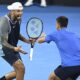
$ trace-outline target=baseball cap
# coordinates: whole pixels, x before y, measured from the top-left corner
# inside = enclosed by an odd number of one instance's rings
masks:
[[[7,9],[10,10],[23,10],[23,7],[21,3],[19,2],[16,2],[12,3],[12,4],[7,6]]]

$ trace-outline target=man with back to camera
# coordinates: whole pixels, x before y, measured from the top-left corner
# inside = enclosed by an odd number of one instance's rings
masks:
[[[67,28],[68,22],[68,18],[64,16],[61,16],[57,18],[56,21],[56,27],[57,31],[53,32],[52,34],[48,35],[47,36],[43,35],[44,36],[38,39],[38,43],[48,42],[49,43],[52,41],[54,41],[56,44],[59,50],[61,58],[61,64],[62,65],[58,66],[58,68],[54,70],[55,71],[51,73],[48,80],[76,80],[76,79],[80,74],[80,38],[79,38],[73,33],[66,30]]]
[[[26,43],[30,43],[30,40],[27,39],[20,34],[20,26],[21,18],[23,11],[22,13],[23,8],[22,4],[20,2],[16,2],[12,4],[7,7],[8,10],[10,10],[9,14],[6,15],[1,18],[0,19],[0,31],[1,37],[2,49],[4,53],[4,56],[1,57],[8,62],[14,69],[15,70],[7,74],[1,78],[0,79],[1,80],[11,80],[15,78],[17,79],[15,80],[24,80],[25,68],[19,53],[20,52],[23,54],[27,53],[23,50],[22,50],[21,46],[17,46],[18,40],[20,40]]]

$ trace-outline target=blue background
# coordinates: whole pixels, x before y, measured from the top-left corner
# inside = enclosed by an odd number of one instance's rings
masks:
[[[60,16],[65,16],[69,18],[68,30],[73,32],[77,34],[76,35],[80,36],[80,7],[70,7],[56,6],[52,6],[44,8],[42,8],[38,6],[33,6],[29,7],[25,7],[23,12],[22,21],[21,28],[21,32],[27,39],[28,37],[26,33],[26,24],[28,20],[32,17],[37,17],[41,19],[42,19],[44,27],[44,32],[47,34],[54,32],[56,30],[55,25],[56,27],[56,18]],[[54,71],[55,68],[59,65],[60,65],[61,61],[59,53],[55,43],[53,42],[52,42],[49,44],[45,43],[41,44],[36,43],[36,44],[34,48],[33,61],[30,61],[29,58],[29,54],[25,55],[23,55],[21,54],[22,59],[26,69],[25,75],[25,79],[23,80],[48,80],[48,77],[52,71]],[[0,77],[12,70],[13,72],[13,68],[5,61],[1,58],[0,59]],[[22,48],[29,53],[30,51],[30,45],[28,44],[22,43],[24,42],[19,41],[18,45],[22,45]],[[7,12],[8,14],[8,12],[6,8],[6,4],[5,6],[1,5],[0,8],[0,16],[4,16]],[[80,80],[79,78],[78,80]]]

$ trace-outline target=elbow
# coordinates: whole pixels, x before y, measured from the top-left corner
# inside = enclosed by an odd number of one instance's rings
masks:
[[[8,42],[5,40],[4,41],[3,39],[2,44],[5,48],[7,45],[6,43]]]
[[[5,48],[6,46],[5,42],[2,42],[2,44]]]

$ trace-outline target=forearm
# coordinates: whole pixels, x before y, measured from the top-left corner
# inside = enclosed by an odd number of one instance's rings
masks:
[[[10,49],[14,50],[15,47],[11,45],[6,41],[4,41],[3,40],[2,45]]]
[[[31,42],[20,34],[19,36],[19,40],[20,40],[26,43],[30,43]]]
[[[42,37],[38,39],[37,42],[40,43],[44,43],[45,41],[45,37]]]
[[[2,37],[2,45],[10,49],[14,50],[14,46],[10,45],[8,42],[6,37]]]

